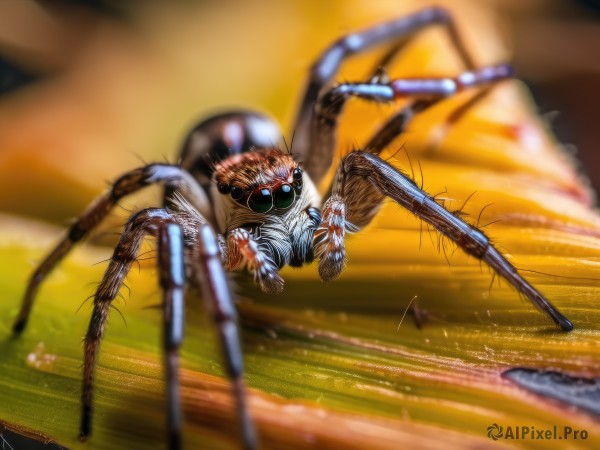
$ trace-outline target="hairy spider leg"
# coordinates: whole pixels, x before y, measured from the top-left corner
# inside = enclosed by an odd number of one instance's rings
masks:
[[[136,258],[143,240],[146,234],[157,236],[157,231],[173,218],[163,209],[146,209],[136,214],[128,221],[110,260],[109,264],[100,282],[94,295],[94,306],[89,325],[84,341],[84,361],[82,399],[82,409],[80,438],[83,442],[92,431],[93,397],[93,389],[95,365],[101,341],[103,337],[111,305],[118,294],[126,276]]]
[[[220,249],[214,232],[209,225],[201,225],[199,232],[198,247],[200,258],[197,274],[199,285],[202,286],[203,296],[208,309],[211,313],[219,335],[228,377],[231,381],[233,393],[237,403],[238,420],[241,428],[243,442],[245,450],[251,450],[257,448],[257,439],[252,420],[247,406],[243,376],[244,369],[242,352],[240,344],[236,310],[221,259]]]
[[[497,250],[484,233],[447,210],[398,170],[374,154],[362,151],[355,151],[345,157],[338,168],[331,195],[325,203],[323,209],[323,220],[315,235],[315,254],[320,259],[319,272],[324,279],[337,277],[344,267],[345,261],[344,238],[345,231],[344,226],[349,223],[360,228],[369,223],[378,209],[356,209],[359,204],[381,204],[385,195],[396,202],[449,238],[466,253],[486,262],[494,271],[504,278],[563,330],[568,331],[573,329],[572,323],[519,274],[516,268]]]
[[[151,234],[159,239],[160,283],[164,290],[164,307],[165,313],[164,336],[167,382],[169,448],[173,450],[181,447],[181,419],[178,395],[179,387],[177,372],[178,363],[177,350],[182,339],[183,327],[183,295],[185,287],[183,269],[183,233],[181,225],[177,223],[177,217],[160,208],[148,208],[134,215],[127,224],[94,297],[94,308],[84,343],[84,373],[82,399],[81,440],[85,440],[92,430],[94,372],[99,349],[108,318],[110,307],[117,295],[146,235]],[[222,347],[227,373],[231,381],[242,431],[244,446],[249,449],[256,448],[256,439],[252,422],[247,407],[244,388],[242,355],[238,333],[235,310],[220,257],[219,247],[209,225],[201,225],[197,241],[185,235],[185,241],[197,242],[199,259],[190,262],[194,268],[198,283],[202,288],[206,303],[213,315]]]
[[[410,109],[410,105],[398,112],[375,134],[374,138],[378,138],[380,142],[373,142],[371,147],[367,146],[364,148],[377,154],[398,136],[397,128],[403,130],[411,117],[402,118],[407,112],[410,116],[411,108],[413,114],[425,110],[443,99],[417,101]],[[513,78],[511,73],[504,78],[499,78],[491,84],[481,89],[474,95],[448,115],[445,121],[438,126],[439,132],[429,147],[434,150],[443,139],[451,125],[455,124],[479,103],[489,96],[501,80]],[[382,83],[389,78],[385,69],[410,41],[410,39],[404,39],[389,49],[376,63],[372,72],[372,81]],[[451,40],[458,52],[466,69],[474,70],[475,66],[461,42],[456,27],[453,23],[451,28],[449,29]],[[467,60],[461,55],[467,55]],[[398,123],[405,126],[397,126]],[[459,45],[456,44],[458,38]]]
[[[378,130],[364,147],[365,150],[378,154],[396,139],[405,130],[409,123],[415,115],[432,107],[444,99],[444,97],[421,99],[417,98],[399,111],[392,115]],[[430,150],[438,147],[450,128],[462,119],[466,114],[489,96],[495,87],[499,85],[501,82],[512,78],[509,65],[501,66],[501,71],[495,79],[487,81],[489,84],[483,87],[466,101],[458,106],[448,114],[445,120],[436,126],[439,132],[434,135],[432,140],[429,145]]]
[[[174,186],[207,218],[212,217],[207,196],[189,173],[177,166],[164,164],[152,164],[130,171],[119,178],[107,193],[97,198],[69,228],[62,239],[36,268],[30,277],[19,313],[13,326],[13,331],[16,335],[23,331],[27,323],[39,286],[59,262],[66,256],[73,246],[87,236],[89,232],[96,227],[122,198],[151,184],[162,183]]]
[[[378,154],[381,152],[402,133],[405,131],[408,125],[415,115],[438,103],[441,99],[433,99],[423,100],[415,99],[394,114],[378,129],[364,146],[364,150]]]
[[[318,184],[322,176],[321,167],[320,153],[315,151],[314,141],[319,137],[311,128],[313,109],[319,98],[323,89],[329,85],[337,73],[344,60],[355,54],[367,51],[379,44],[392,43],[397,40],[410,38],[423,29],[435,25],[443,25],[447,31],[453,45],[456,49],[467,70],[472,70],[476,67],[463,42],[453,18],[447,10],[439,7],[429,7],[406,16],[347,35],[339,39],[327,48],[314,63],[310,68],[309,79],[303,95],[301,104],[293,129],[295,133],[295,150],[304,161],[304,166],[313,181]],[[384,59],[384,63],[392,57],[389,53]]]
[[[497,83],[512,76],[512,70],[509,65],[500,64],[462,73],[455,77],[405,78],[393,79],[386,83],[344,83],[334,86],[321,97],[315,106],[310,125],[314,137],[311,156],[317,157],[322,167],[312,170],[319,177],[312,182],[318,182],[332,162],[337,138],[336,134],[338,120],[347,101],[353,97],[381,103],[392,102],[399,98],[407,98],[415,100],[394,116],[382,127],[383,136],[375,135],[367,145],[366,149],[380,151],[407,126],[414,113],[420,112],[434,105],[439,101],[454,95],[464,90]]]
[[[184,333],[185,297],[185,281],[184,238],[182,229],[178,224],[171,222],[165,222],[160,228],[158,240],[158,259],[160,275],[160,282],[163,292],[163,344],[165,355],[165,384],[167,400],[167,419],[168,449],[173,450],[178,450],[182,448],[181,431],[182,423],[178,371],[179,369],[178,352],[182,342]]]

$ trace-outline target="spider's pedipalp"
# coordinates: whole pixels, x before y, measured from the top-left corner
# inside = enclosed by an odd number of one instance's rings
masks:
[[[228,257],[224,264],[228,270],[237,270],[245,268],[253,275],[254,279],[265,293],[274,294],[282,293],[284,282],[278,272],[279,268],[275,263],[269,254],[259,248],[259,244],[249,231],[241,228],[236,228],[227,234],[228,253]],[[291,253],[291,245],[289,249],[287,253]]]
[[[345,233],[348,226],[346,222],[346,206],[342,198],[336,195],[332,195],[325,203],[323,207],[323,214],[321,223],[314,235],[314,244],[315,258],[319,260],[319,275],[325,281],[331,281],[336,279],[342,271],[346,263],[346,254],[344,242]]]

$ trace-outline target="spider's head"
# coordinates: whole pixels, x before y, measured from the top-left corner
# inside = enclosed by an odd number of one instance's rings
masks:
[[[274,213],[283,213],[291,207],[302,193],[303,185],[303,171],[290,155],[275,148],[269,148],[235,155],[217,164],[213,176],[217,191],[222,196],[229,196],[237,204],[259,214]]]

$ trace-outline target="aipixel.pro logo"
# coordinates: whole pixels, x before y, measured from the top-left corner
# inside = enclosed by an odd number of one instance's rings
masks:
[[[495,441],[503,439],[506,440],[588,440],[588,431],[584,429],[576,429],[569,426],[559,426],[555,425],[551,428],[537,428],[533,426],[514,426],[512,425],[504,427],[496,423],[494,423],[487,427],[487,437]]]

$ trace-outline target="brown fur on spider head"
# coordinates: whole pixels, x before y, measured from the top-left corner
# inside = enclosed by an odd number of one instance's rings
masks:
[[[296,196],[302,194],[303,176],[302,170],[292,156],[277,148],[269,148],[240,154],[232,156],[216,165],[213,177],[220,194],[229,194],[233,200],[257,213],[266,213],[272,210],[285,210],[293,204]]]

